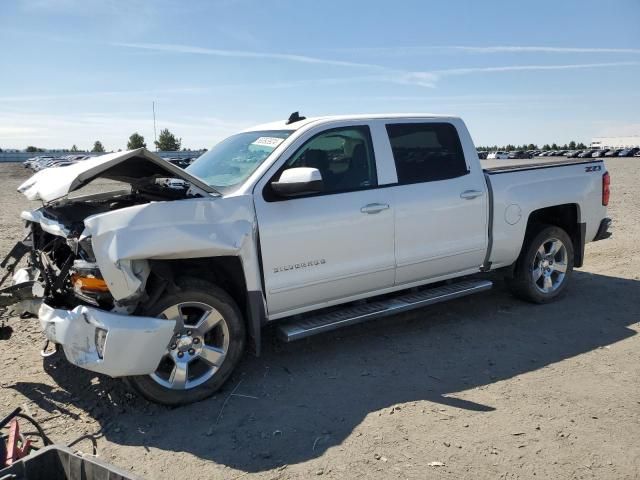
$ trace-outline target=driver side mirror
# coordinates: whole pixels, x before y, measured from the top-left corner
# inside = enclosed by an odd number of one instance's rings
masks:
[[[324,190],[322,176],[319,170],[315,168],[305,167],[298,167],[288,169],[283,171],[278,181],[271,182],[271,187],[276,194],[285,197],[291,197],[319,193]]]

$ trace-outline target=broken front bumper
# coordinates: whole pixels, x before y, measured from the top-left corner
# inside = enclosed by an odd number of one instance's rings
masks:
[[[150,374],[156,370],[174,332],[175,321],[155,318],[113,313],[85,306],[78,306],[72,310],[56,309],[43,303],[39,311],[39,320],[47,339],[62,346],[66,357],[70,363],[86,369],[113,377]]]

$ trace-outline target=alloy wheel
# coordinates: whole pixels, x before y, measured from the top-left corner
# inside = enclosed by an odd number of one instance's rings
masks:
[[[153,380],[164,387],[174,390],[186,390],[194,388],[209,380],[220,368],[229,350],[229,328],[223,316],[213,307],[203,302],[184,302],[172,306],[164,310],[158,317],[176,321],[176,332],[171,339],[165,355],[162,359],[156,371],[150,375]]]
[[[568,266],[568,257],[566,247],[562,241],[556,238],[549,238],[542,243],[537,251],[533,261],[531,273],[533,283],[540,292],[545,293],[550,293],[557,290],[562,284],[564,280]]]

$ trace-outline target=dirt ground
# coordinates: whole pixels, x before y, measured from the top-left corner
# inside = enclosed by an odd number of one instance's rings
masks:
[[[240,478],[287,479],[317,477],[340,478],[527,479],[531,478],[640,479],[640,254],[640,158],[608,160],[613,185],[610,215],[615,221],[612,239],[587,245],[585,266],[575,273],[568,293],[552,305],[536,306],[513,299],[499,280],[493,291],[290,344],[279,344],[268,331],[262,357],[247,356],[224,390],[212,399],[175,410],[152,405],[129,391],[122,382],[72,367],[61,354],[44,360],[39,355],[43,342],[37,321],[12,318],[5,324],[13,330],[10,339],[0,339],[0,415],[20,405],[38,419],[52,438],[63,443],[85,433],[97,433],[100,457],[147,479],[231,479]],[[4,164],[0,166],[0,253],[6,253],[23,232],[18,213],[30,205],[14,188],[28,175],[21,166]]]

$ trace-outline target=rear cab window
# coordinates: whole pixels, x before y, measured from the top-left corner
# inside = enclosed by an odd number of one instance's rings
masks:
[[[456,128],[451,123],[399,123],[385,125],[389,139],[394,160],[399,184],[411,184],[443,180],[460,177],[469,173],[462,147]]]

